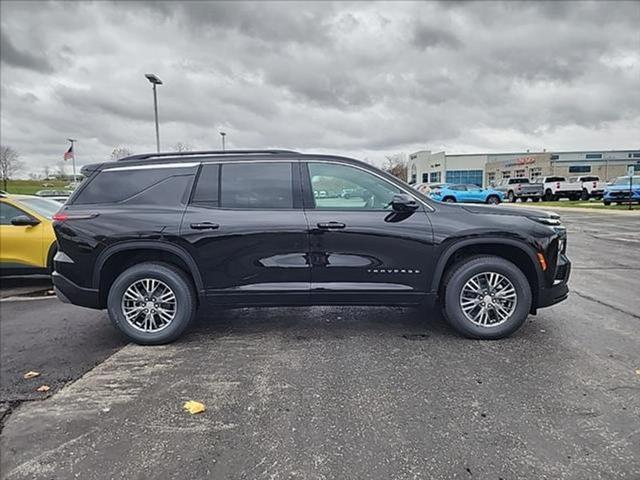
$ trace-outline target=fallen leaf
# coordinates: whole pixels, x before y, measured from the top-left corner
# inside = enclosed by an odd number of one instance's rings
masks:
[[[48,392],[50,389],[51,388],[47,385],[42,385],[36,389],[36,391],[41,392]]]
[[[25,379],[31,379],[39,376],[41,374],[38,372],[34,371],[30,371],[26,373],[25,373],[23,377]]]
[[[636,374],[639,375],[640,375],[640,368],[637,368],[635,371]]]
[[[189,412],[191,415],[196,414],[204,412],[206,408],[205,405],[199,402],[191,400],[188,400],[183,406],[183,408]]]

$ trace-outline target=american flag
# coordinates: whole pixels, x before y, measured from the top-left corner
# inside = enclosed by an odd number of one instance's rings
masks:
[[[68,150],[65,152],[63,157],[65,161],[74,158],[73,143],[72,143]]]

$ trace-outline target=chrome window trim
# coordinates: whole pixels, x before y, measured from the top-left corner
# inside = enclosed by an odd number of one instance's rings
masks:
[[[171,168],[187,168],[199,166],[201,162],[191,162],[187,163],[181,162],[183,163],[172,163],[164,164],[158,163],[147,165],[137,165],[122,167],[106,168],[101,172],[129,171],[136,170],[166,169]]]

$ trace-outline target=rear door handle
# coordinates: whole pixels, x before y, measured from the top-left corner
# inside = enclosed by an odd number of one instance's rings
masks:
[[[346,227],[344,223],[332,221],[330,222],[321,222],[317,224],[318,228],[323,229],[342,229]]]
[[[221,225],[210,222],[203,222],[199,223],[191,223],[190,227],[192,228],[190,229],[201,230],[207,230],[205,229],[213,230],[218,229]]]

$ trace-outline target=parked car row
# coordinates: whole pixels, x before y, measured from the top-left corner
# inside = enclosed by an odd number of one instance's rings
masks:
[[[603,195],[603,201],[604,205],[630,203],[640,202],[640,177],[638,174],[633,176],[622,176],[615,179],[614,181],[607,185]]]

